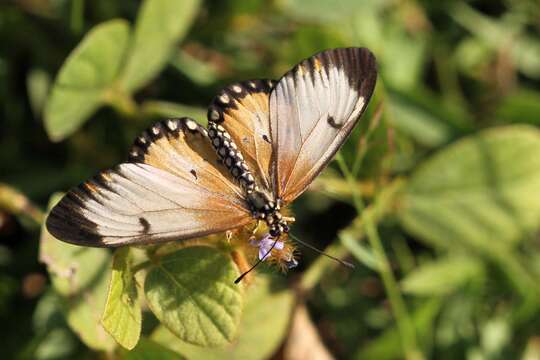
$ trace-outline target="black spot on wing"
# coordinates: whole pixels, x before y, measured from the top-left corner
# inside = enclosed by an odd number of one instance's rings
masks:
[[[329,115],[327,118],[327,122],[331,127],[336,129],[340,129],[343,125],[342,123],[338,123],[336,122],[334,117]]]
[[[150,224],[149,223],[145,218],[141,217],[137,220],[139,220],[139,222],[143,227],[142,233],[147,234],[150,228]]]
[[[266,142],[271,144],[271,142],[267,135],[265,134],[263,134],[262,137],[265,142],[266,140]]]
[[[190,172],[194,177],[196,181],[198,178],[196,171],[193,169],[191,169]]]

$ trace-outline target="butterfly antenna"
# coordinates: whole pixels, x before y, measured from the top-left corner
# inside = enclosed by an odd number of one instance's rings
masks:
[[[293,240],[294,240],[302,245],[311,249],[318,253],[327,257],[335,261],[344,266],[354,269],[355,267],[352,263],[342,260],[326,253],[318,249],[312,245],[305,242],[304,242],[289,232],[289,236],[293,238]]]
[[[278,238],[277,236],[271,247],[265,254],[262,258],[259,258],[255,264],[249,269],[239,276],[234,282],[236,284],[238,284],[242,279],[259,265],[271,252],[277,243]]]

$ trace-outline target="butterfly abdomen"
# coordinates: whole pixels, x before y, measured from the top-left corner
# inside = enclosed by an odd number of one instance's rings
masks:
[[[254,191],[256,186],[254,177],[245,161],[243,156],[227,131],[222,126],[210,121],[208,122],[208,135],[214,148],[215,148],[220,159],[230,172],[233,177],[237,180],[246,193],[250,193]]]

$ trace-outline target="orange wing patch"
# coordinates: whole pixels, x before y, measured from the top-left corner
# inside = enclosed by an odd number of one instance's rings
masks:
[[[194,182],[206,188],[212,188],[223,186],[235,193],[240,197],[244,196],[241,188],[237,186],[225,166],[219,162],[217,155],[211,145],[207,135],[207,130],[191,119],[170,119],[156,124],[136,139],[129,158],[130,162],[141,162],[166,171],[183,179]]]
[[[275,83],[271,80],[249,80],[226,87],[215,97],[209,108],[208,117],[209,121],[217,123],[225,128],[244,156],[249,168],[255,173],[260,185],[268,189],[272,188],[271,171],[272,143],[269,124],[269,95]]]

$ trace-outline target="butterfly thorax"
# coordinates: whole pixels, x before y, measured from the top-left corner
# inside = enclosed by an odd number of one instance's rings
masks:
[[[282,215],[280,211],[281,207],[281,199],[274,200],[266,193],[260,190],[256,186],[255,190],[247,194],[247,199],[254,217],[260,220],[264,220],[268,226],[269,230],[269,234],[273,237],[278,237],[283,233],[288,233],[289,229],[288,222]]]
[[[280,199],[275,199],[266,192],[261,190],[256,184],[255,179],[249,167],[245,161],[240,151],[225,128],[215,122],[209,121],[208,126],[208,135],[221,161],[226,167],[245,192],[246,198],[252,212],[254,218],[265,221],[268,226],[271,237],[277,237],[283,233],[287,233],[289,230],[288,222],[284,219],[280,211],[281,202]]]

